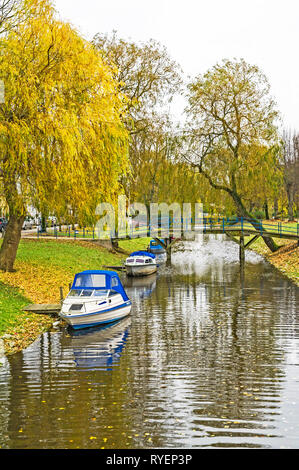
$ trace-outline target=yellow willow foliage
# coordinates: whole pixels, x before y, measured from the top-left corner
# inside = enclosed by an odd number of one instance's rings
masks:
[[[121,120],[126,98],[118,92],[118,84],[113,77],[113,72],[90,43],[86,41],[68,24],[57,19],[50,2],[46,0],[29,0],[24,3],[29,12],[26,19],[15,29],[0,39],[0,76],[5,86],[5,103],[0,105],[0,190],[5,196],[11,211],[20,214],[26,210],[26,205],[30,203],[59,211],[68,204],[76,208],[78,215],[92,213],[98,201],[114,199],[119,187],[119,176],[127,171],[128,151],[128,135]]]

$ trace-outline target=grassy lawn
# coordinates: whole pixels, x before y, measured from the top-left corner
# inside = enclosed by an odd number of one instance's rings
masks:
[[[124,239],[126,240],[121,240],[119,241],[119,245],[120,247],[128,252],[142,250],[146,249],[150,242],[151,238],[145,238],[147,237],[143,238],[138,238],[130,240]]]
[[[27,299],[15,289],[9,286],[0,283],[0,313],[1,311],[0,320],[0,336],[8,328],[14,327],[17,324],[19,315],[22,311],[22,308],[28,303],[28,299]],[[18,316],[15,315],[15,312],[18,312]]]
[[[113,253],[91,242],[60,241],[41,239],[43,240],[22,240],[20,243],[15,264],[16,273],[10,273],[0,272],[0,336],[5,333],[13,335],[13,346],[6,345],[9,352],[18,350],[33,341],[35,337],[51,325],[53,321],[48,316],[24,313],[23,308],[30,303],[60,303],[60,287],[63,287],[64,294],[68,293],[68,288],[76,272],[89,269],[100,269],[105,265],[121,265],[127,255],[123,253]],[[119,247],[128,252],[147,248],[149,238],[130,240],[123,240],[119,242]]]

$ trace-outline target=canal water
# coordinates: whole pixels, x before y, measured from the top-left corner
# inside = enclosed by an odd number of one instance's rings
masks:
[[[92,329],[75,333],[67,329],[57,329],[44,334],[26,350],[8,358],[4,366],[0,368],[0,447],[9,449],[102,448],[110,449],[167,448],[299,448],[299,289],[253,252],[247,252],[245,271],[240,273],[237,245],[223,240],[221,236],[201,239],[178,246],[173,254],[171,263],[161,268],[157,276],[133,280],[123,279],[134,307],[129,318],[103,329]]]

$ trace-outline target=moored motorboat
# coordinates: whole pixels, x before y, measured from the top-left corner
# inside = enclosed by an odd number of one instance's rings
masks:
[[[144,276],[152,274],[157,271],[157,265],[156,260],[154,255],[145,251],[137,251],[132,253],[125,261],[125,266],[126,272],[128,276]]]
[[[166,253],[166,250],[163,245],[154,239],[153,239],[149,241],[151,242],[150,243],[147,249],[147,251],[153,254],[159,254]],[[164,240],[161,240],[162,243],[164,243]]]
[[[150,242],[149,246],[147,248],[148,253],[154,254],[158,263],[158,264],[163,263],[167,261],[167,254],[166,250],[163,245],[158,243],[155,239],[152,239]],[[163,242],[164,242],[164,240],[160,240]]]
[[[104,271],[94,270],[90,271],[86,271],[76,274],[70,292],[63,302],[59,316],[75,329],[91,327],[116,321],[129,315],[132,305],[122,285],[119,277],[117,273],[113,271]]]

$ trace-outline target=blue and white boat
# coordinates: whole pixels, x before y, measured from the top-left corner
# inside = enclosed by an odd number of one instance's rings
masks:
[[[128,276],[141,276],[150,275],[156,272],[157,268],[156,258],[154,254],[144,251],[136,251],[131,253],[129,257],[126,259],[125,264],[126,272]]]
[[[154,254],[156,256],[156,260],[160,263],[166,262],[167,258],[167,254],[166,250],[162,244],[157,242],[154,238],[150,242],[149,246],[147,247],[147,251],[150,253]],[[164,242],[164,240],[160,240],[163,242]]]
[[[117,273],[113,271],[91,270],[76,274],[71,289],[69,293],[63,302],[60,317],[75,329],[92,327],[109,323],[114,322],[123,318],[130,314],[132,304],[127,295],[124,289]]]

